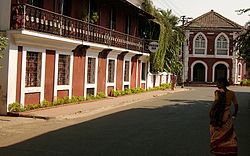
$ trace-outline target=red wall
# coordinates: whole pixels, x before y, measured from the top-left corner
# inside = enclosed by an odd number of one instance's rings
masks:
[[[40,102],[40,93],[26,93],[25,96],[25,105],[34,104],[39,104]]]
[[[54,93],[54,82],[55,70],[54,72],[55,66],[55,51],[49,50],[47,50],[46,53],[46,57],[45,74],[45,82],[44,97],[46,100],[51,102],[53,101]]]
[[[16,86],[17,84],[16,89],[16,102],[19,102],[20,104],[21,90],[21,83],[22,67],[22,53],[23,47],[19,46],[18,49],[18,53],[17,68],[17,77]]]
[[[141,80],[140,82],[141,78],[141,60],[138,60],[138,74],[137,81],[138,87],[137,85],[138,89],[140,86]]]
[[[123,66],[124,58],[127,53],[128,52],[124,52],[120,54],[117,56],[117,62],[116,77],[116,90],[122,90],[123,86],[122,87],[123,83]]]
[[[189,67],[188,72],[188,81],[191,81],[191,67],[192,63],[198,60],[200,60],[206,63],[208,67],[207,80],[208,82],[212,82],[213,68],[213,66],[216,62],[221,61],[226,62],[229,66],[230,72],[229,74],[231,77],[232,73],[232,59],[215,58],[214,58],[189,58],[188,67]]]
[[[57,98],[63,98],[69,96],[69,90],[58,90],[57,93]]]
[[[83,96],[84,94],[84,84],[85,78],[84,80],[85,74],[85,69],[86,53],[86,49],[84,48],[79,48],[81,49],[77,49],[75,53],[74,51],[74,57],[73,72],[72,93],[73,96]]]
[[[136,72],[137,66],[136,68],[137,62],[137,58],[134,58],[134,56],[131,60],[131,75],[130,84],[130,88],[136,88]]]
[[[193,52],[193,40],[196,34],[200,32],[201,32],[206,36],[207,40],[207,54],[210,55],[214,55],[215,53],[215,40],[217,36],[221,33],[221,30],[220,32],[216,31],[213,32],[209,31],[197,31],[193,32],[193,34],[190,34],[189,43],[189,54],[192,54]],[[226,34],[229,39],[230,44],[229,47],[229,55],[232,55],[234,45],[233,47],[233,35],[230,35],[230,32],[222,32],[224,33]],[[215,33],[213,34],[207,34],[209,33]]]
[[[110,51],[110,50],[105,51],[104,49],[104,51],[99,53],[98,60],[98,76],[97,80],[98,78],[97,83],[97,92],[105,92],[106,84],[106,72],[107,56]]]

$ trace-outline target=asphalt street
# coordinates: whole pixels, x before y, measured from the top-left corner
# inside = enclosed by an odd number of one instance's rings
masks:
[[[193,87],[188,91],[171,94],[132,104],[128,106],[97,115],[88,120],[83,118],[68,120],[53,120],[45,121],[37,120],[27,123],[19,125],[3,127],[0,131],[0,156],[41,156],[72,156],[70,155],[83,156],[210,156],[209,149],[209,123],[208,112],[213,100],[213,93],[216,88],[210,87],[206,88],[198,87]],[[239,102],[239,113],[235,123],[236,132],[239,140],[239,156],[250,156],[250,150],[249,146],[250,138],[250,87],[231,87],[230,89],[235,91]]]

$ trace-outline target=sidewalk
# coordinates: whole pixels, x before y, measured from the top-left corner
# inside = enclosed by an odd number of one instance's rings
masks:
[[[54,107],[42,109],[35,110],[26,112],[22,112],[18,114],[18,116],[25,117],[37,118],[48,119],[68,119],[81,117],[85,117],[100,113],[106,111],[114,109],[128,105],[132,103],[141,101],[153,98],[157,96],[160,96],[177,92],[183,91],[187,91],[189,89],[181,88],[177,88],[177,89],[173,91],[171,90],[146,92],[144,93],[129,95],[118,97],[108,97],[108,98],[95,101],[90,101],[77,104],[72,104],[62,105]]]

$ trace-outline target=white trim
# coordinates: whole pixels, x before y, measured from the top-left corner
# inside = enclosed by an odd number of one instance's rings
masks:
[[[7,110],[9,104],[16,102],[16,88],[20,86],[16,86],[17,74],[18,48],[19,47],[15,46],[9,39],[9,48],[5,51],[6,53],[4,57],[1,62],[7,69],[0,69],[2,74],[2,78],[1,80],[5,82],[2,82],[0,84],[1,85],[3,90],[6,86],[6,91],[4,94],[6,93],[7,95]],[[0,106],[0,109],[5,108],[2,106]],[[1,110],[0,112],[7,111],[5,110]],[[6,84],[4,84],[2,83],[6,82]],[[6,66],[5,64],[6,61]]]
[[[73,97],[72,96],[72,87],[73,71],[73,54],[72,52],[68,53],[70,52],[60,51],[56,51],[55,58],[55,74],[54,79],[55,77],[54,82],[54,100],[58,99],[57,98],[57,92],[61,90],[68,90],[69,98]],[[58,85],[58,69],[59,55],[66,55],[70,56],[70,63],[69,80],[69,84],[67,85]]]
[[[208,68],[207,64],[204,62],[200,60],[196,60],[198,61],[194,61],[191,66],[191,81],[193,81],[193,75],[194,69],[193,69],[196,64],[199,63],[203,64],[205,67],[205,82],[207,82]]]
[[[242,63],[239,62],[239,63],[237,64],[237,76],[236,79],[237,79],[237,82],[240,82],[242,79],[243,75],[242,75],[242,71],[244,70],[242,68],[243,68]],[[241,67],[239,68],[239,67]],[[240,70],[239,70],[240,69]]]
[[[130,89],[131,85],[130,87],[131,75],[131,57],[126,57],[126,55],[123,61],[123,77],[122,90],[124,90],[124,86],[127,85],[128,85]],[[125,61],[129,61],[129,81],[124,81],[125,66]]]
[[[136,86],[134,87],[138,88],[138,80],[141,78],[138,78],[139,74],[138,75],[139,63],[138,59],[136,59]],[[139,84],[139,86],[140,86],[140,85]]]
[[[207,42],[208,44],[207,38],[205,34],[201,32],[200,32],[196,34],[193,39],[193,52],[192,52],[194,56],[202,56],[207,55]],[[195,42],[196,38],[200,35],[202,35],[204,37],[205,41],[205,50],[204,54],[195,54],[195,48],[196,50],[195,46]]]
[[[226,66],[227,68],[227,79],[229,79],[229,74],[230,72],[228,63],[227,63],[223,61],[220,61],[216,62],[213,66],[212,70],[213,70],[212,78],[212,82],[215,82],[215,69],[218,64],[222,64]]]
[[[84,97],[88,96],[87,95],[87,89],[90,88],[94,88],[94,96],[98,95],[97,94],[97,86],[98,78],[97,80],[98,76],[98,60],[99,62],[98,58],[99,52],[95,52],[87,51],[86,54],[85,69],[85,78],[84,93]],[[96,62],[95,67],[95,83],[93,84],[88,84],[87,82],[87,78],[88,62],[88,58],[94,58],[96,59],[95,64]]]
[[[46,51],[45,49],[41,49],[32,47],[23,47],[22,58],[22,69],[21,74],[22,72],[21,79],[21,91],[20,102],[24,107],[25,97],[25,93],[32,93],[39,92],[40,94],[40,104],[44,99],[44,89],[45,77],[45,73],[46,55]],[[41,70],[41,74],[40,87],[25,87],[26,68],[26,61],[27,51],[34,52],[42,53]]]
[[[49,34],[27,30],[23,30],[19,31],[10,31],[11,35],[12,33],[15,40],[16,44],[21,45],[26,45],[24,44],[36,46],[38,45],[40,46],[44,46],[44,48],[54,49],[58,49],[62,51],[72,50],[73,49],[78,45],[83,44],[88,46],[97,48],[100,52],[103,49],[110,49],[121,52],[126,51],[127,51],[130,53],[137,54],[141,54],[145,56],[149,56],[150,54],[127,49],[121,48],[116,47],[102,44],[92,43],[94,42],[88,42],[80,40],[67,38],[58,36],[57,35]],[[44,39],[41,41],[37,40],[37,38],[39,38]],[[38,42],[46,42],[46,44],[42,44]],[[48,43],[50,43],[52,42],[55,44],[49,44],[48,46]],[[36,40],[33,39],[36,38]],[[63,44],[64,46],[61,45]]]
[[[145,84],[145,90],[146,88],[146,81],[147,77],[146,79],[147,75],[147,69],[146,71],[147,67],[147,66],[146,62],[141,60],[140,67],[141,67],[140,70],[141,68],[140,75],[140,87],[141,89],[141,84]],[[145,80],[142,80],[142,63],[146,64],[145,65]]]
[[[199,55],[195,54],[197,55],[189,54],[188,53],[188,57],[191,58],[198,58],[196,57],[203,58],[218,58],[229,59],[233,59],[233,56],[225,55]]]
[[[229,56],[230,42],[229,38],[228,37],[225,33],[222,32],[216,36],[214,44],[215,44],[214,50],[215,49],[214,53],[216,57],[219,57],[220,56],[224,58],[228,56]],[[227,55],[221,55],[217,54],[217,49],[218,51],[217,46],[217,41],[220,36],[222,36],[222,35],[226,38],[227,42]]]
[[[117,66],[116,68],[117,64],[117,56],[109,55],[108,55],[106,63],[106,82],[105,93],[107,97],[107,88],[111,86],[112,88],[113,86],[115,91],[116,89],[116,70]],[[109,60],[114,60],[115,61],[114,74],[114,82],[112,83],[108,82],[108,68]]]

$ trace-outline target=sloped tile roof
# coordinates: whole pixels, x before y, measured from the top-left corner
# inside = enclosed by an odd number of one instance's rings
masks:
[[[186,24],[186,28],[216,28],[231,29],[242,29],[242,26],[234,22],[227,18],[212,10],[211,11],[202,15],[198,17]]]

